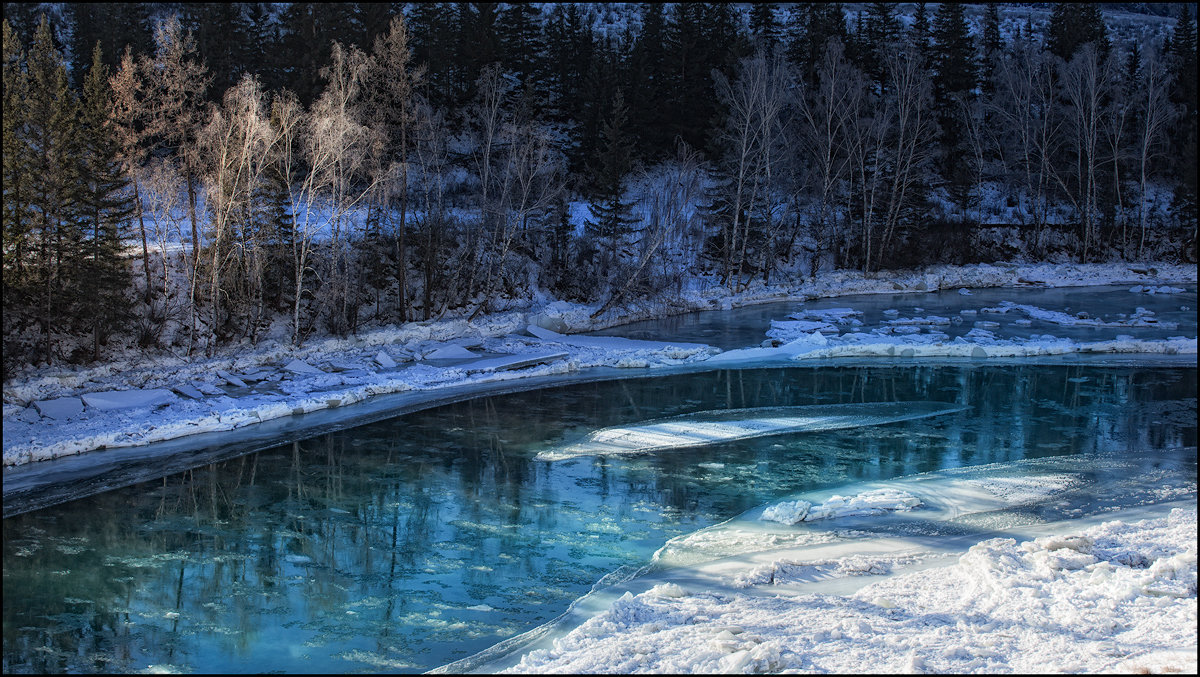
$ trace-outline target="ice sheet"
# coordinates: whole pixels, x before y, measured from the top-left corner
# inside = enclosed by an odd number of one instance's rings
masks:
[[[775,407],[704,411],[626,425],[609,427],[589,433],[585,440],[563,447],[539,452],[538,460],[563,460],[585,455],[623,454],[692,447],[764,436],[797,432],[827,430],[883,424],[940,415],[965,410],[962,406],[936,402],[875,402],[869,403]]]

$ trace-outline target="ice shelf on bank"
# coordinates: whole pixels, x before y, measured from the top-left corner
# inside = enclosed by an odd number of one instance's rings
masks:
[[[764,436],[809,431],[831,430],[883,424],[941,415],[964,410],[962,406],[936,402],[873,402],[869,403],[768,407],[705,411],[605,428],[590,433],[582,442],[539,452],[536,459],[549,461],[569,459],[584,455],[627,454],[700,446]]]

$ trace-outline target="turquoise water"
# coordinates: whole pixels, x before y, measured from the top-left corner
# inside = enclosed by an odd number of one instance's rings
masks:
[[[581,384],[469,400],[264,451],[4,520],[4,672],[126,672],[150,670],[197,672],[334,672],[422,671],[462,658],[554,618],[607,574],[636,571],[669,539],[721,522],[764,503],[805,492],[944,469],[1037,458],[1131,456],[1160,471],[1164,485],[1186,487],[1196,476],[1196,369],[1146,366],[892,366],[773,367],[663,375]],[[694,448],[550,461],[537,460],[538,453],[582,439],[597,429],[704,411],[866,403],[938,402],[968,407],[960,412],[877,425],[742,439]],[[1062,518],[1047,504],[1032,519]],[[1107,476],[1096,473],[1100,493]]]

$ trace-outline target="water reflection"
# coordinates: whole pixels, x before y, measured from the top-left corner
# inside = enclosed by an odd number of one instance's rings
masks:
[[[214,672],[419,671],[461,658],[554,617],[604,575],[623,566],[640,566],[664,542],[781,496],[862,480],[883,479],[944,468],[1077,453],[1137,452],[1151,464],[1156,450],[1196,446],[1196,370],[1074,367],[909,366],[732,370],[583,384],[466,401],[246,456],[4,521],[4,668],[5,672],[116,672],[153,668]],[[876,402],[938,401],[968,406],[965,412],[889,425],[754,439],[637,457],[588,457],[554,463],[535,461],[536,453],[597,428],[702,410]]]

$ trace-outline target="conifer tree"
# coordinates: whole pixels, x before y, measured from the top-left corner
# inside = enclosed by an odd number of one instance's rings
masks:
[[[629,213],[632,203],[623,200],[625,179],[632,167],[632,144],[626,128],[628,112],[619,89],[613,99],[611,113],[602,130],[603,148],[598,159],[598,165],[594,170],[594,188],[593,198],[589,205],[592,218],[586,223],[586,232],[601,249],[598,263],[601,277],[607,279],[617,258],[618,251],[627,236],[634,221]]]
[[[18,37],[6,18],[3,22],[3,110],[0,118],[3,128],[2,160],[3,164],[3,305],[5,368],[25,352],[20,347],[10,342],[10,338],[18,335],[29,319],[28,306],[31,283],[27,261],[33,249],[31,234],[34,215],[32,201],[34,176],[31,171],[33,159],[26,135],[28,80],[24,67],[25,55]]]
[[[899,20],[894,14],[894,4],[877,2],[869,6],[866,20],[864,54],[866,67],[863,71],[876,82],[882,84],[884,77],[884,56],[889,47],[899,40],[901,28]]]
[[[777,18],[777,3],[755,3],[751,5],[749,20],[751,35],[756,42],[765,49],[769,51],[775,48],[781,43],[782,33],[782,28]]]
[[[661,104],[660,97],[670,78],[664,64],[665,52],[665,18],[663,5],[659,3],[643,3],[641,7],[642,29],[634,38],[628,66],[628,81],[629,91],[628,104],[631,118],[640,121],[634,132],[638,139],[637,150],[643,159],[657,159],[667,154],[672,142],[668,128],[670,114]]]
[[[78,328],[92,335],[91,360],[99,360],[101,346],[109,333],[119,330],[128,318],[125,292],[129,285],[128,263],[120,256],[123,227],[135,211],[128,190],[129,182],[123,172],[119,146],[114,133],[107,68],[104,64],[101,47],[97,41],[84,85],[80,111],[77,198],[74,207],[74,215],[86,239],[74,288],[72,317]]]
[[[928,64],[931,59],[931,48],[930,39],[931,31],[925,2],[921,2],[917,4],[913,23],[910,30],[910,43],[916,47],[918,51]]]
[[[1045,48],[1051,53],[1068,63],[1083,44],[1094,43],[1102,62],[1107,58],[1110,48],[1110,44],[1100,5],[1093,3],[1056,3],[1051,16]]]
[[[539,24],[540,18],[536,7],[527,3],[515,3],[500,15],[496,25],[500,43],[500,53],[507,69],[515,74],[521,83],[531,82],[542,68],[542,57],[546,48]]]
[[[1004,48],[1004,44],[1000,29],[998,7],[996,3],[988,3],[985,12],[981,44],[981,61],[982,67],[980,71],[981,83],[983,90],[990,93],[994,90],[994,79],[998,61]]]
[[[1196,241],[1195,231],[1197,203],[1200,198],[1200,186],[1198,182],[1197,153],[1198,131],[1197,80],[1197,45],[1196,24],[1189,7],[1185,5],[1181,9],[1170,42],[1170,70],[1173,77],[1172,100],[1180,106],[1180,119],[1174,127],[1172,144],[1176,151],[1176,171],[1180,179],[1180,188],[1176,196],[1177,207],[1193,225],[1192,243]]]
[[[962,3],[942,3],[934,16],[932,58],[934,95],[941,133],[941,172],[949,187],[952,196],[964,210],[971,185],[966,134],[962,117],[965,105],[972,100],[977,78],[974,44],[970,38]]]
[[[56,356],[54,334],[61,330],[67,311],[69,282],[77,267],[81,235],[70,216],[74,207],[74,189],[77,184],[77,102],[73,91],[69,89],[64,57],[54,45],[48,20],[43,16],[28,55],[28,83],[26,130],[31,153],[30,175],[33,182],[31,200],[34,210],[31,226],[31,308],[41,332],[40,359],[51,364]]]
[[[844,47],[848,42],[848,34],[842,2],[836,3],[799,3],[790,8],[789,19],[789,31],[791,38],[788,48],[788,56],[790,61],[799,67],[808,84],[815,84],[817,68],[824,58],[828,42],[832,39],[837,39]]]
[[[451,103],[454,94],[457,77],[455,73],[456,65],[453,55],[455,50],[457,23],[456,14],[452,6],[446,3],[417,3],[412,12],[409,26],[415,63],[424,66],[426,70],[424,94],[432,105],[440,107]]]

